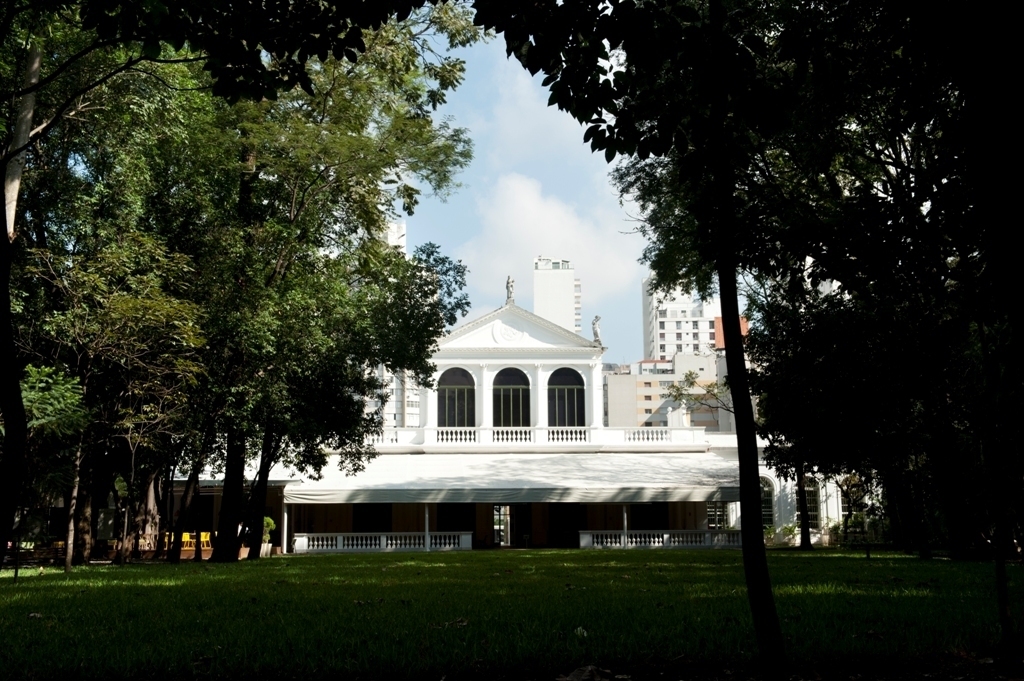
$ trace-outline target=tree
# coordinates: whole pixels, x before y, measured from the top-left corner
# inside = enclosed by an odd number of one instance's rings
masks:
[[[212,76],[212,92],[233,102],[241,98],[273,98],[297,85],[311,93],[314,71],[307,66],[316,56],[322,63],[331,58],[353,62],[365,47],[362,28],[378,29],[395,13],[404,18],[423,2],[345,3],[300,2],[284,5],[254,0],[242,6],[191,2],[170,4],[89,0],[73,2],[15,0],[0,9],[0,92],[5,103],[0,125],[3,138],[0,161],[5,177],[5,223],[10,239],[0,243],[0,312],[0,354],[15,359],[9,287],[18,215],[17,206],[24,154],[66,120],[81,117],[92,108],[91,97],[98,89],[126,74],[140,71],[160,80],[152,68],[165,62],[201,63]],[[0,410],[8,424],[0,467],[0,518],[12,518],[25,469],[25,417],[18,384],[19,372],[7,372],[0,387]],[[443,92],[458,82],[459,60],[444,59],[430,66],[429,76],[441,84],[427,93],[433,104],[443,101]],[[5,551],[11,524],[0,520],[0,559]],[[449,38],[456,41],[475,39],[476,33],[469,25]],[[440,10],[431,16],[442,17],[449,10]]]

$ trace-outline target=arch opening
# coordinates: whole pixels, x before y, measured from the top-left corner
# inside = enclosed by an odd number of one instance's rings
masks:
[[[452,368],[445,371],[438,380],[438,427],[476,427],[475,402],[475,381],[469,372],[460,368]]]

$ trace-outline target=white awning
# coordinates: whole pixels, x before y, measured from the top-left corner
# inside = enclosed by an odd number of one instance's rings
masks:
[[[677,501],[738,501],[738,465],[735,458],[704,452],[676,454],[609,453],[585,454],[381,454],[356,476],[347,476],[332,465],[324,469],[322,479],[287,484],[284,491],[284,503],[292,504],[383,503],[491,503],[497,504],[555,502],[600,503],[635,503]]]

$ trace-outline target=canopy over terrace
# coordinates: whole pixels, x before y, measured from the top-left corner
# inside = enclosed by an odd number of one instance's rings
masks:
[[[382,454],[366,465],[365,471],[349,477],[331,465],[325,468],[321,479],[289,483],[284,490],[284,504],[403,503],[619,503],[738,501],[738,466],[735,458],[707,452],[676,454],[663,453],[531,454]]]

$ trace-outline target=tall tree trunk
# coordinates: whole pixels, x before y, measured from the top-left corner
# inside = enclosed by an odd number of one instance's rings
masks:
[[[260,466],[250,496],[247,530],[249,548],[248,560],[259,560],[262,543],[263,521],[265,511],[269,473],[275,461],[279,446],[279,440],[268,427],[264,434],[261,450]]]
[[[0,237],[0,329],[0,352],[7,369],[0,373],[0,414],[3,418],[5,429],[0,466],[0,566],[3,562],[9,542],[12,538],[14,521],[27,467],[27,422],[20,384],[21,367],[14,339],[10,281],[14,247],[16,203],[23,171],[24,153],[6,161],[3,167],[5,207],[3,214],[5,238]],[[31,93],[21,97],[11,148],[18,148],[28,141],[34,113],[35,95]],[[34,40],[28,51],[24,83],[26,87],[38,83],[41,61],[41,49]]]
[[[767,663],[783,654],[784,643],[773,594],[761,524],[757,521],[761,516],[761,492],[755,422],[748,384],[739,314],[735,268],[722,258],[717,267],[721,300],[727,369],[736,426],[740,481],[741,533],[744,570],[750,606],[760,655],[763,662]]]
[[[168,561],[172,563],[180,562],[183,538],[183,534],[188,528],[188,523],[192,508],[193,497],[198,485],[200,472],[203,465],[202,457],[194,463],[185,485],[179,506],[178,517],[174,525],[172,540],[168,555]]]
[[[73,480],[71,492],[67,506],[67,533],[65,545],[65,562],[64,569],[65,573],[70,573],[72,569],[75,543],[75,518],[80,481],[80,473],[82,458],[82,444],[81,439],[76,452],[73,468]]]
[[[807,502],[805,470],[803,462],[799,460],[795,467],[795,472],[797,483],[797,491],[798,513],[800,528],[800,541],[799,548],[802,550],[812,550],[813,546],[810,533],[810,524],[809,511]]]
[[[240,530],[239,525],[244,518],[244,495],[245,437],[237,428],[231,427],[228,432],[223,493],[216,539],[211,561],[216,562],[237,562],[240,546]]]
[[[27,419],[20,386],[21,364],[15,343],[11,302],[10,279],[14,247],[8,238],[0,238],[0,354],[6,367],[0,374],[0,414],[3,418],[5,427],[2,452],[0,456],[0,566],[6,554],[8,543],[12,540],[14,524],[27,467]]]
[[[79,470],[79,498],[76,525],[75,561],[81,564],[88,564],[92,558],[93,538],[94,500],[92,490],[91,452],[86,448]]]
[[[7,240],[13,241],[16,234],[15,215],[26,154],[23,150],[7,162],[4,175],[4,187]],[[19,107],[10,149],[18,149],[28,143],[32,128],[35,104],[35,91],[22,95]],[[41,65],[41,48],[35,39],[29,47],[27,56],[24,83],[25,88],[36,85],[39,81]]]

